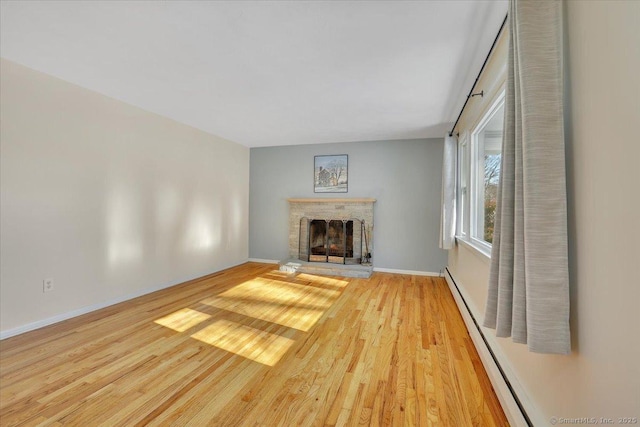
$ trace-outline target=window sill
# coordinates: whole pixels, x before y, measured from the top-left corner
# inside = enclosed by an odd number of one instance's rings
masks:
[[[474,243],[461,236],[456,236],[456,243],[460,244],[469,250],[480,258],[487,263],[489,263],[491,259],[491,253],[486,249],[473,244]]]

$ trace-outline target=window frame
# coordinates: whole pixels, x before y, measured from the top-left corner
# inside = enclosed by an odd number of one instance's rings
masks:
[[[466,240],[470,234],[469,231],[469,213],[468,211],[470,199],[470,174],[470,155],[469,132],[464,132],[458,140],[458,145],[457,186],[456,190],[458,211],[456,229],[456,236]]]
[[[478,236],[478,223],[479,217],[484,223],[484,210],[480,213],[479,204],[480,197],[484,201],[484,179],[480,179],[480,164],[484,165],[484,157],[479,161],[481,155],[478,137],[487,124],[504,105],[506,91],[502,89],[483,112],[482,117],[470,132],[464,132],[458,142],[458,174],[457,199],[460,209],[458,222],[456,226],[456,238],[476,249],[483,254],[490,258],[492,245]],[[484,167],[482,173],[484,178]],[[465,193],[465,183],[467,189]]]

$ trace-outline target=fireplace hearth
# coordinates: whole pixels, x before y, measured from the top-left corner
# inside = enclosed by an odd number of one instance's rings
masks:
[[[371,276],[373,269],[371,254],[374,254],[373,229],[374,225],[373,216],[375,198],[319,198],[289,198],[289,255],[287,259],[280,262],[280,269],[291,274],[303,273],[335,276],[367,278]],[[310,223],[315,220],[319,221],[314,226],[312,231]]]

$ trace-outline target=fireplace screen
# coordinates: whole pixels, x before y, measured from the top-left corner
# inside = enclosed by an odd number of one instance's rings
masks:
[[[301,260],[313,262],[324,262],[344,264],[360,264],[362,257],[362,221],[357,219],[310,219],[305,217],[300,220],[299,257]]]

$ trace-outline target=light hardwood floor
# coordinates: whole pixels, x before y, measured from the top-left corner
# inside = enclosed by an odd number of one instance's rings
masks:
[[[376,273],[369,279],[342,279],[301,274],[294,277],[278,272],[273,265],[249,263],[0,342],[0,425],[5,426],[23,425],[126,426],[212,425],[217,426],[305,426],[338,425],[399,426],[403,425],[480,426],[508,425],[444,279],[439,278]]]

